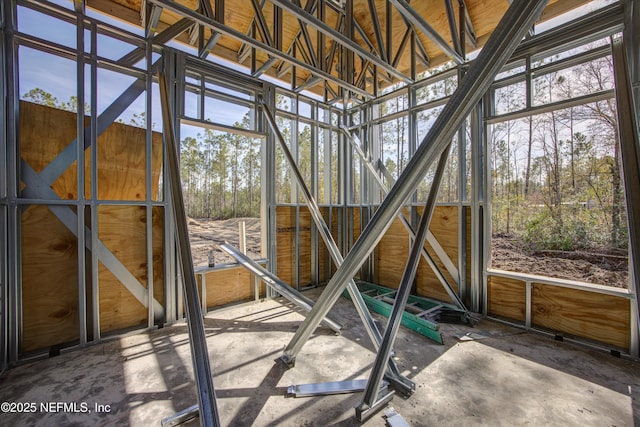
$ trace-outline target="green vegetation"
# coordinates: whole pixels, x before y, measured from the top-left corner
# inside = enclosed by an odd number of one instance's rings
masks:
[[[181,154],[180,161],[182,186],[188,216],[221,219],[237,217],[258,217],[260,212],[260,169],[261,165],[260,150],[262,140],[237,134],[219,132],[208,129],[194,137],[184,138],[181,142]]]
[[[491,142],[491,179],[493,232],[519,239],[535,250],[624,249],[628,246],[625,204],[621,175],[615,99],[606,100],[571,107],[497,124],[492,127]],[[613,71],[611,58],[607,56],[563,70],[536,77],[533,81],[533,106],[539,106],[613,88]],[[517,111],[523,107],[525,93],[521,85],[515,84],[496,91],[496,111],[503,112]]]

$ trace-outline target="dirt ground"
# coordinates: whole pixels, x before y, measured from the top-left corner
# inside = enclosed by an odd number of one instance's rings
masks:
[[[624,288],[628,287],[628,257],[619,254],[604,253],[598,253],[574,251],[570,252],[558,251],[528,251],[517,241],[511,238],[503,236],[492,236],[492,250],[491,267],[498,269],[580,281],[590,283]]]
[[[253,259],[257,259],[261,258],[260,250],[261,246],[260,225],[260,218],[236,218],[225,220],[215,220],[204,218],[188,218],[188,224],[190,239],[191,249],[195,267],[209,266],[209,253],[213,252],[215,264],[235,262],[235,260],[219,249],[218,245],[227,243],[239,248],[239,226],[241,222],[245,222],[245,228],[247,251],[247,255]]]

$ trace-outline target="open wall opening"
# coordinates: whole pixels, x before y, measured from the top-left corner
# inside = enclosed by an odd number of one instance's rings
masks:
[[[621,288],[628,288],[628,232],[623,183],[621,177],[620,145],[615,100],[613,96],[613,66],[608,39],[601,39],[561,52],[531,57],[529,72],[523,66],[510,70],[515,73],[531,73],[531,80],[503,77],[494,90],[495,113],[509,115],[514,118],[492,124],[490,144],[492,217],[491,268],[541,275]],[[527,109],[532,112],[519,119],[512,116]],[[527,97],[527,83],[531,89]]]
[[[229,243],[239,249],[243,240],[246,245],[246,254],[255,260],[261,258],[261,223],[260,216],[261,190],[260,175],[261,159],[260,152],[263,139],[231,132],[223,132],[190,125],[181,125],[181,177],[187,213],[193,261],[195,267],[212,266],[232,260],[218,248],[220,244]]]

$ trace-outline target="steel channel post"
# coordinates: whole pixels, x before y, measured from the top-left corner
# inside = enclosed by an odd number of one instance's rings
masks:
[[[0,105],[0,117],[6,118],[2,122],[0,137],[0,168],[4,171],[0,175],[0,229],[2,237],[0,241],[0,342],[1,349],[0,362],[0,375],[7,369],[9,353],[8,342],[9,331],[8,329],[9,321],[8,311],[9,307],[8,300],[9,277],[8,273],[9,259],[7,247],[9,233],[8,226],[7,169],[7,133],[8,133],[5,107],[6,101]],[[4,17],[6,12],[5,3],[0,3],[0,18],[1,22],[0,33],[0,70],[2,70],[2,77],[0,83],[0,99],[6,100],[5,89],[10,83],[6,80],[5,45],[5,34],[6,22]]]
[[[19,213],[17,204],[18,174],[19,142],[19,113],[17,48],[13,37],[16,21],[16,9],[12,0],[4,0],[3,4],[4,22],[4,65],[3,74],[6,82],[5,91],[6,101],[5,105],[6,111],[7,134],[6,138],[7,146],[7,180],[8,218],[8,259],[7,268],[8,272],[7,293],[8,360],[9,366],[18,360],[21,345],[22,328],[21,315],[21,280],[19,256],[20,247],[19,242]]]
[[[640,30],[640,5],[637,1],[627,0],[625,6],[625,28],[623,34],[624,42],[626,47],[628,64],[630,73],[634,105],[634,109],[636,117],[640,117]]]
[[[173,251],[172,262],[175,263],[175,283],[176,309],[177,319],[183,319],[185,316],[184,305],[184,278],[183,267],[180,258],[180,254],[179,243],[177,235],[176,215],[173,207],[176,202],[171,185],[168,185],[170,193],[170,208],[167,210],[171,212],[172,240],[172,247]],[[185,87],[185,59],[183,53],[177,51],[171,56],[175,59],[172,65],[171,74],[173,81],[170,85],[170,105],[174,106],[171,116],[174,123],[179,123],[178,118],[185,115],[185,103],[184,99]],[[181,129],[179,126],[175,131],[177,136],[175,140],[180,141],[180,133]],[[167,140],[167,150],[165,154],[170,162],[168,151],[171,149]],[[167,174],[167,182],[170,182],[170,178]],[[181,154],[178,150],[178,156]]]
[[[330,281],[314,307],[285,349],[284,357],[292,361],[325,315],[335,303],[349,281],[354,275],[364,260],[373,250],[400,211],[405,202],[426,174],[429,167],[444,149],[465,118],[489,88],[493,80],[524,36],[527,30],[540,15],[548,0],[534,0],[527,2],[516,2],[511,5],[453,95],[446,105],[406,168],[363,232],[358,240]]]
[[[261,187],[262,196],[261,209],[263,236],[262,234],[263,247],[262,249],[268,260],[268,270],[276,272],[276,261],[277,257],[276,238],[276,209],[275,176],[276,167],[275,160],[275,154],[276,144],[272,133],[267,133],[261,149],[263,167],[261,169]],[[275,87],[271,84],[265,84],[261,101],[271,108],[275,109],[275,102],[276,94]],[[266,131],[265,118],[258,121],[262,131]],[[271,297],[271,291],[267,291],[267,295]],[[257,108],[261,109],[263,104],[259,104]]]
[[[153,244],[153,227],[152,182],[152,136],[153,138],[152,127],[153,120],[152,113],[152,76],[151,72],[152,68],[152,43],[148,38],[145,43],[145,57],[147,74],[146,77],[146,94],[145,102],[146,116],[145,149],[145,160],[146,218],[146,237],[147,265],[148,317],[148,327],[151,328],[155,325],[154,301],[154,277]],[[164,319],[160,319],[160,324],[164,323]]]
[[[490,248],[491,224],[491,195],[486,184],[490,171],[489,159],[485,156],[488,137],[488,125],[483,121],[484,115],[484,104],[481,100],[475,107],[471,115],[472,149],[472,186],[471,247],[471,274],[470,295],[471,309],[477,312],[483,311],[486,315],[487,300],[488,296],[486,278],[484,274],[488,266],[488,260]]]
[[[166,311],[165,322],[169,323],[177,320],[176,282],[175,278],[177,277],[174,248],[175,248],[172,212],[171,205],[171,191],[169,185],[167,185],[168,179],[167,171],[168,167],[167,144],[164,137],[162,143],[163,161],[162,176],[163,186],[163,216],[164,222],[163,235],[164,239],[163,244],[165,294],[165,303]],[[170,76],[169,80],[174,82],[173,69],[174,71],[175,56],[165,53],[162,66],[165,73]],[[170,95],[173,101],[173,91]]]
[[[525,325],[526,329],[530,329],[532,325],[532,295],[533,285],[531,281],[527,280],[525,283]]]
[[[91,282],[92,338],[95,343],[100,339],[99,278],[98,239],[98,208],[96,203],[98,187],[97,158],[97,141],[99,132],[98,125],[97,102],[97,27],[94,21],[91,28],[90,69],[91,81],[90,91],[91,117],[89,131],[89,140],[91,161],[90,163],[91,185],[91,191],[89,203],[91,229],[92,233],[96,238],[92,238],[90,243],[91,249]]]
[[[466,300],[468,295],[467,282],[467,247],[468,243],[467,238],[467,207],[464,203],[468,201],[468,197],[466,185],[467,170],[466,165],[467,146],[466,129],[466,120],[458,133],[458,200],[458,284],[458,292],[462,301]],[[464,58],[466,52],[464,24],[463,17],[463,6],[461,5],[460,15],[461,21],[460,34],[461,48],[459,51]],[[457,78],[458,83],[464,74],[464,69],[460,66]],[[449,8],[451,3],[447,2]],[[449,18],[453,18],[452,14]],[[455,19],[453,24],[455,27]]]
[[[640,187],[638,183],[640,179],[640,141],[636,111],[633,98],[633,91],[631,79],[629,74],[630,68],[625,52],[625,47],[623,39],[614,39],[612,45],[619,134],[625,195],[627,202],[627,212],[629,236],[629,255],[631,267],[631,282],[629,286],[631,290],[635,295],[636,304],[636,325],[640,324],[640,284],[640,223]]]
[[[6,238],[0,239],[0,352],[0,376],[4,372],[7,366],[8,348],[7,310],[8,306],[7,301],[7,289],[8,285],[7,280],[7,263]],[[7,217],[6,206],[3,201],[0,205],[0,230],[2,236],[7,236]]]
[[[267,106],[263,105],[265,116],[276,137],[290,166],[300,190],[303,194],[312,217],[338,270],[343,262],[343,258],[334,239],[322,216],[316,201],[310,193],[298,168],[278,128],[274,118]],[[369,336],[376,350],[378,349],[382,338],[354,281],[350,278],[346,284],[350,296]],[[410,394],[415,386],[412,382],[401,375],[392,358],[387,358],[392,377],[388,379],[406,394]],[[289,366],[294,366],[295,359],[289,360],[285,353],[280,360]]]
[[[636,124],[640,121],[640,12],[640,4],[636,1],[628,0],[625,5],[625,29],[623,33],[623,38],[627,54],[627,58],[631,81],[631,85],[632,99],[634,103],[633,108],[635,112]],[[634,320],[631,330],[631,355],[637,358],[640,357],[640,305],[638,291],[637,287],[640,274],[640,266],[635,264],[631,274],[632,279],[636,285],[635,298],[635,305],[632,300],[632,308],[631,312]],[[631,251],[634,250],[630,244]],[[635,251],[639,251],[636,247]]]
[[[81,232],[85,227],[85,204],[84,167],[77,167],[76,183],[77,189],[77,235],[78,297],[79,344],[84,346],[87,342],[87,309],[86,286],[86,264],[85,259],[86,255],[85,240],[86,233]],[[84,53],[85,49],[84,24],[84,12],[82,6],[76,12],[76,67],[77,77],[76,86],[77,100],[76,123],[76,157],[78,165],[84,165],[85,147],[85,131],[84,126],[85,74]]]
[[[423,247],[421,254],[430,266],[450,297],[461,310],[468,311],[460,297],[455,292],[429,253]],[[371,163],[366,157],[366,155],[359,145],[351,138],[348,130],[344,126],[342,130],[346,137],[350,139],[355,152],[359,155],[370,174],[375,180],[383,194],[387,195],[389,191],[386,184],[382,180]],[[399,214],[398,217],[408,232],[411,240],[415,239],[415,232],[412,226],[403,214]],[[429,235],[428,230],[426,235]]]
[[[191,259],[191,250],[189,241],[186,217],[179,175],[178,147],[175,138],[173,122],[169,108],[169,85],[163,72],[159,76],[164,136],[168,144],[169,181],[173,198],[173,208],[177,230],[180,257],[184,278],[184,287],[187,317],[195,379],[197,387],[201,426],[219,426],[220,423],[210,366],[201,308],[198,301],[198,295],[195,274]]]
[[[310,152],[311,158],[311,192],[317,201],[318,195],[318,143],[318,139],[317,110],[318,106],[315,102],[311,104],[312,106],[312,119],[315,121],[310,125],[311,133],[311,143]],[[311,283],[314,285],[318,285],[318,256],[319,250],[317,234],[314,223],[312,223],[310,232],[311,234]]]
[[[388,320],[383,339],[375,359],[371,374],[365,390],[362,402],[356,409],[356,416],[361,421],[369,417],[379,407],[378,402],[387,402],[386,395],[379,399],[379,392],[384,372],[386,360],[391,356],[391,352],[414,281],[429,227],[435,205],[438,192],[446,164],[450,148],[450,143],[441,154],[421,219],[412,244],[408,260],[396,294],[391,314]]]

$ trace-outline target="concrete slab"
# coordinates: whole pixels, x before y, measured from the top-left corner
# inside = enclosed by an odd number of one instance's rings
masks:
[[[485,320],[474,328],[462,325],[441,325],[447,344],[439,345],[402,327],[395,345],[397,362],[403,373],[417,383],[416,392],[408,400],[395,396],[391,404],[407,423],[413,426],[442,425],[500,425],[627,426],[640,425],[640,364]],[[360,393],[318,397],[290,398],[285,395],[289,385],[367,378],[375,356],[351,303],[342,297],[331,313],[346,325],[343,335],[337,336],[324,327],[317,330],[298,357],[295,368],[288,370],[277,360],[303,318],[286,300],[272,300],[210,313],[204,319],[222,424],[228,426],[357,426],[353,411],[361,399]],[[0,379],[0,402],[13,402],[10,413],[0,413],[0,425],[131,425],[138,426],[159,425],[161,419],[197,403],[186,324],[178,324],[164,329],[132,335],[12,369]],[[384,410],[363,424],[367,426],[385,426]],[[319,290],[307,294],[314,299]],[[385,324],[385,318],[374,315]]]

